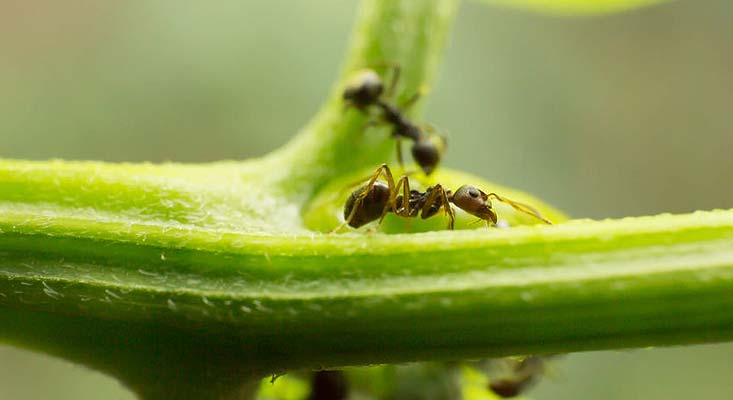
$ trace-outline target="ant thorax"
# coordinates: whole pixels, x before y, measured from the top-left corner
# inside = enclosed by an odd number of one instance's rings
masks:
[[[393,136],[405,138],[415,141],[422,139],[423,134],[422,130],[408,119],[399,108],[394,105],[379,100],[376,104],[382,111],[382,117],[385,121],[393,126]]]
[[[407,217],[416,217],[424,205],[427,198],[424,192],[420,192],[419,190],[411,189],[409,193],[409,198],[407,204],[404,203],[403,195],[397,195],[395,200],[395,204],[392,211],[399,215],[405,213]]]
[[[422,196],[422,204],[419,206],[424,210],[421,214],[421,218],[425,219],[434,216],[443,206],[443,200],[444,196],[442,195],[435,196],[433,200],[428,204],[428,200],[431,198],[431,194],[437,187],[432,186],[427,188],[425,192],[421,194]],[[444,189],[440,188],[439,191]]]

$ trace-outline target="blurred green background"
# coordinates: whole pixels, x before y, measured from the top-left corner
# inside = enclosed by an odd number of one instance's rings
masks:
[[[610,16],[585,19],[556,18],[464,2],[440,76],[427,105],[425,117],[448,133],[451,143],[445,163],[533,193],[577,217],[601,218],[732,207],[733,138],[733,3],[726,0],[685,1]],[[337,72],[357,7],[354,1],[320,0],[183,2],[165,1],[100,2],[87,0],[25,2],[0,0],[0,157],[34,159],[60,158],[117,161],[167,161],[199,162],[260,156],[284,143],[317,110]],[[646,399],[731,398],[733,345],[705,346],[575,354],[556,362],[553,374],[531,392],[537,399]],[[0,399],[132,399],[132,395],[110,378],[56,359],[0,346]]]

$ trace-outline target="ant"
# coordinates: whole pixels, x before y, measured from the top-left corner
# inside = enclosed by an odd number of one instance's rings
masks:
[[[387,101],[387,99],[393,96],[400,74],[400,65],[393,65],[393,75],[392,80],[386,92],[384,82],[374,70],[368,69],[359,70],[347,83],[342,96],[347,105],[355,107],[364,113],[368,113],[368,109],[373,106],[381,111],[381,121],[392,126],[392,135],[396,141],[398,162],[403,165],[401,139],[408,139],[413,141],[411,152],[414,159],[427,176],[432,173],[440,161],[445,150],[446,144],[446,139],[440,135],[427,133],[404,115],[403,111],[410,107],[422,96],[418,92],[400,107]],[[370,121],[369,125],[377,124]]]
[[[307,400],[343,400],[348,398],[349,390],[348,383],[346,377],[342,371],[334,370],[323,370],[314,372],[311,379],[311,392]]]
[[[545,369],[544,361],[545,357],[537,356],[530,356],[515,360],[511,360],[510,370],[510,376],[500,379],[490,381],[487,388],[497,395],[503,398],[513,398],[525,391],[536,382]]]
[[[374,173],[366,184],[351,193],[344,206],[344,223],[334,230],[338,230],[345,225],[358,228],[377,219],[381,222],[387,213],[391,212],[401,217],[408,218],[414,218],[419,215],[422,219],[430,218],[443,209],[449,220],[448,229],[452,230],[454,226],[455,216],[451,203],[470,214],[486,221],[488,226],[496,225],[498,219],[491,203],[492,198],[510,205],[518,211],[532,216],[548,224],[552,223],[544,217],[533,207],[508,199],[495,193],[487,194],[474,186],[464,185],[459,188],[454,193],[439,184],[427,188],[424,192],[410,189],[410,183],[407,175],[403,175],[396,184],[389,168],[386,164],[382,164]],[[382,175],[386,178],[386,183],[377,179]]]

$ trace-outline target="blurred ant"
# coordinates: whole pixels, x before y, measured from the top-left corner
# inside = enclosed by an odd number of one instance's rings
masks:
[[[346,400],[349,396],[349,389],[346,377],[342,371],[334,370],[321,370],[313,373],[311,380],[311,392],[307,400]]]
[[[381,111],[380,118],[382,122],[393,126],[392,135],[396,141],[398,162],[403,165],[401,139],[408,139],[413,141],[411,152],[414,159],[427,176],[432,173],[440,161],[445,150],[446,144],[445,137],[432,133],[428,134],[422,129],[407,118],[403,112],[420,99],[420,93],[416,93],[400,107],[387,101],[394,93],[400,74],[400,69],[399,65],[393,65],[393,74],[392,81],[386,91],[383,81],[376,72],[370,69],[364,69],[357,72],[347,83],[342,96],[347,105],[355,107],[364,113],[368,113],[370,107],[376,107]],[[370,126],[377,123],[369,122]]]
[[[510,362],[510,376],[490,381],[487,387],[495,394],[503,398],[512,398],[519,395],[533,385],[544,371],[545,367],[544,357],[538,356],[529,356],[518,359],[513,359],[505,360],[505,362]]]
[[[491,205],[491,198],[508,204],[520,212],[530,215],[548,224],[552,223],[545,218],[533,207],[511,200],[494,193],[487,194],[474,186],[466,185],[461,186],[455,193],[445,189],[439,184],[429,187],[423,192],[416,190],[411,190],[408,176],[404,175],[395,183],[392,173],[386,164],[382,164],[374,173],[366,184],[352,193],[347,200],[344,207],[344,223],[333,231],[338,230],[345,225],[358,228],[377,219],[381,222],[385,215],[389,212],[404,218],[414,218],[419,215],[423,220],[432,217],[442,208],[449,219],[448,229],[454,229],[455,215],[451,203],[470,214],[486,221],[488,226],[497,224],[497,216]],[[377,179],[382,175],[385,177],[386,183]]]

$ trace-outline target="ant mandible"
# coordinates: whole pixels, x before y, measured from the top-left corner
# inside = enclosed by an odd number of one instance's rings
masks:
[[[404,175],[395,183],[391,170],[386,164],[382,164],[373,174],[365,185],[352,192],[344,206],[344,223],[333,231],[337,231],[345,225],[358,228],[370,222],[377,220],[381,221],[389,211],[403,218],[414,218],[419,215],[422,219],[427,219],[437,214],[442,207],[449,220],[448,229],[454,229],[455,213],[450,203],[463,210],[487,222],[487,226],[496,225],[498,219],[491,203],[492,198],[505,203],[521,212],[532,216],[548,224],[552,223],[544,217],[534,208],[525,204],[511,200],[495,193],[488,194],[473,186],[464,185],[457,189],[454,193],[439,184],[429,187],[423,192],[411,189],[408,176]],[[386,182],[378,180],[383,174]]]
[[[398,162],[403,163],[400,139],[408,139],[413,141],[411,152],[414,159],[427,176],[432,173],[439,163],[445,150],[446,144],[445,138],[437,134],[427,133],[404,115],[404,111],[415,103],[420,97],[420,93],[416,93],[400,107],[386,100],[393,96],[400,74],[400,69],[399,65],[393,65],[393,74],[392,81],[386,91],[384,83],[377,73],[370,69],[364,69],[357,72],[347,83],[343,93],[343,98],[347,105],[353,106],[366,114],[373,105],[381,111],[380,117],[383,122],[392,126],[392,135],[396,141]]]

